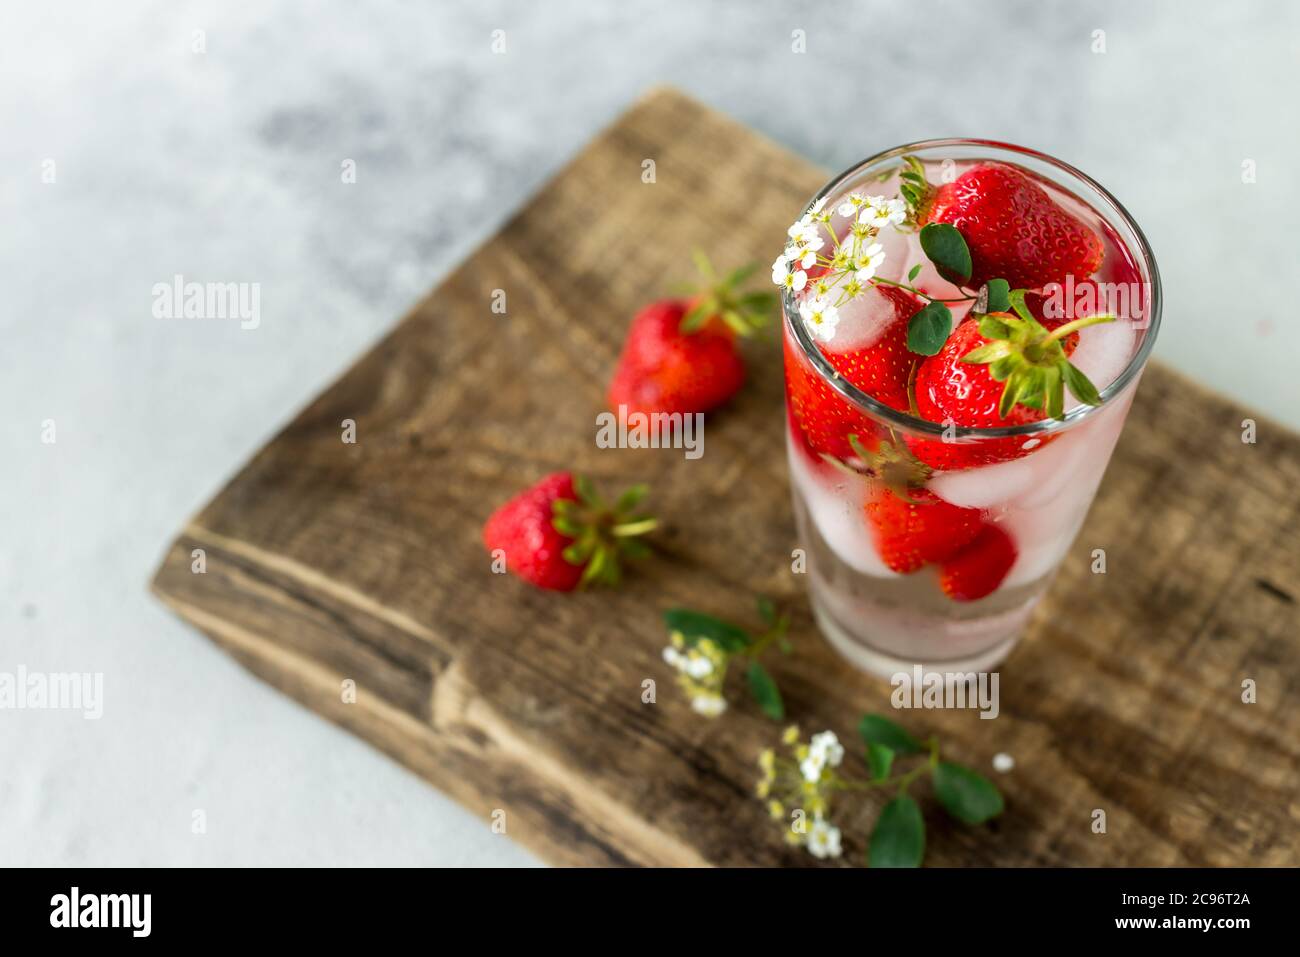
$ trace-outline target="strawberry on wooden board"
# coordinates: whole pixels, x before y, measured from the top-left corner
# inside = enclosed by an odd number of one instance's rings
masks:
[[[692,297],[669,299],[651,303],[635,315],[607,393],[607,404],[616,413],[622,405],[628,413],[704,413],[721,405],[739,390],[745,379],[745,364],[737,346],[737,337],[747,336],[765,323],[777,300],[770,292],[740,293],[737,288],[754,272],[754,266],[741,267],[719,281],[707,259],[697,252],[696,261],[710,287]]]
[[[634,486],[612,505],[606,503],[583,477],[575,478],[571,472],[559,472],[548,475],[498,508],[484,525],[483,540],[494,559],[503,558],[506,570],[541,588],[568,592],[588,583],[617,584],[620,578],[619,559],[641,557],[648,549],[636,538],[654,529],[657,523],[653,518],[629,514],[646,494],[646,485]]]
[[[971,542],[943,563],[940,570],[940,588],[953,601],[974,601],[988,596],[1001,585],[1017,559],[1017,552],[1014,542],[1007,532],[997,525],[985,523]]]
[[[1006,279],[1013,288],[1038,289],[1052,282],[1064,282],[1068,274],[1078,281],[1095,273],[1103,262],[1103,241],[1092,229],[1054,200],[1032,174],[1011,164],[991,162],[972,167],[949,184],[919,187],[914,198],[916,224],[947,223],[958,229],[969,247],[972,263],[970,283],[974,288],[995,277]]]
[[[842,459],[850,457],[849,436],[855,433],[863,444],[871,446],[870,437],[882,434],[885,429],[842,396],[816,372],[805,358],[798,354],[798,347],[787,333],[785,340],[785,362],[787,381],[787,398],[793,418],[800,427],[808,444],[814,451]],[[842,378],[886,405],[903,412],[909,409],[908,382],[913,365],[920,358],[907,349],[908,319],[919,306],[918,301],[900,289],[882,286],[871,290],[865,294],[883,297],[894,309],[895,318],[873,344],[864,348],[832,351],[822,350],[824,357]]]
[[[872,527],[881,558],[890,569],[901,574],[911,573],[932,562],[940,562],[950,558],[975,538],[983,524],[979,509],[964,508],[947,503],[925,489],[912,489],[905,498],[883,484],[874,489],[865,506],[866,516]]]
[[[735,344],[735,333],[718,319],[712,319],[696,332],[686,333],[681,330],[682,321],[692,306],[688,300],[666,300],[650,304],[637,313],[629,330],[621,357],[608,391],[607,402],[612,411],[624,405],[629,413],[686,413],[707,412],[726,402],[744,384],[745,366]]]

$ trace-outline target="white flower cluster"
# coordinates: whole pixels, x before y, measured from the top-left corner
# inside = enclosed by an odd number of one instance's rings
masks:
[[[840,829],[836,827],[822,817],[818,815],[814,820],[807,836],[806,845],[809,852],[814,856],[821,859],[830,858],[838,858],[842,854]]]
[[[838,767],[844,758],[844,749],[833,732],[828,730],[814,736],[810,739],[807,753],[800,763],[800,770],[805,780],[812,782],[820,781],[824,770],[828,767]]]
[[[783,733],[782,742],[790,748],[792,758],[779,757],[771,748],[761,752],[758,763],[764,774],[756,788],[757,796],[768,800],[768,812],[774,820],[783,820],[789,809],[798,809],[812,817],[811,824],[804,827],[791,825],[786,829],[785,838],[790,845],[803,846],[817,858],[832,858],[841,856],[841,831],[826,818],[830,808],[830,796],[837,784],[834,774],[828,770],[841,764],[845,752],[834,732],[825,731],[812,737],[807,744],[801,743],[798,726],[789,726]]]
[[[662,651],[663,660],[678,672],[678,683],[689,696],[693,711],[708,717],[716,717],[725,712],[727,705],[722,689],[726,668],[726,654],[711,641],[706,639],[698,641],[692,647],[687,647],[683,636],[676,632],[671,635],[671,644]]]
[[[783,252],[772,264],[772,283],[799,294],[808,287],[811,293],[799,307],[799,313],[808,331],[818,340],[828,342],[833,339],[839,319],[839,306],[861,294],[876,275],[885,258],[884,248],[874,240],[884,227],[902,225],[907,215],[905,201],[853,192],[841,201],[834,211],[851,222],[845,235],[840,241],[831,225],[831,213],[825,210],[827,198],[821,198],[787,230],[788,242]],[[833,247],[828,255],[817,255],[827,245],[819,232],[824,225]],[[808,271],[818,265],[824,267],[811,286]]]

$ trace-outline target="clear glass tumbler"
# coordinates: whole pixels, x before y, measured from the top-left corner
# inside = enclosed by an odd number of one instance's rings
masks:
[[[871,236],[883,257],[868,290],[840,306],[834,340],[824,342],[807,315],[819,267],[811,264],[799,289],[788,283],[783,295],[788,451],[795,512],[815,617],[828,640],[857,667],[886,676],[920,665],[926,672],[988,671],[1012,650],[1084,521],[1130,407],[1159,326],[1160,292],[1156,262],[1137,224],[1108,192],[1080,171],[1041,153],[996,142],[952,139],[914,143],[876,155],[834,178],[813,197],[803,217],[822,210],[823,255],[840,246],[855,220],[848,197],[907,195],[908,170],[919,172],[933,188],[962,181],[964,172],[992,163],[1012,166],[1100,239],[1104,252],[1097,270],[1034,290],[1027,297],[1039,311],[1053,308],[1062,321],[1089,315],[1117,315],[1114,321],[1079,329],[1069,343],[1071,361],[1096,385],[1098,404],[1083,404],[1066,392],[1063,415],[983,429],[921,418],[911,390],[907,401],[872,392],[863,351],[881,343],[899,314],[934,298],[948,302],[955,330],[976,305],[977,290],[940,272],[924,253],[913,221]],[[900,533],[932,536],[918,551],[945,557],[899,571],[896,536]],[[909,304],[899,299],[899,284],[924,292]],[[1035,256],[1033,236],[1012,241],[1031,244],[1019,250]],[[915,365],[907,389],[916,389]],[[945,535],[956,549],[946,555]]]

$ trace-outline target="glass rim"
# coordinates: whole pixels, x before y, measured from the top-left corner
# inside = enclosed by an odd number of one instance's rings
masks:
[[[1155,342],[1161,315],[1161,284],[1157,264],[1144,233],[1124,206],[1107,190],[1086,174],[1067,163],[1039,151],[995,140],[960,138],[939,138],[912,142],[875,154],[834,176],[804,206],[805,210],[824,198],[828,198],[853,176],[875,165],[916,151],[938,147],[971,146],[984,147],[1038,160],[1090,187],[1133,234],[1141,257],[1149,275],[1151,292],[1145,333],[1138,348],[1121,373],[1099,393],[1100,401],[1096,406],[1080,405],[1065,413],[1062,419],[1048,418],[1020,425],[989,428],[937,424],[898,410],[879,401],[840,376],[815,344],[809,331],[794,318],[797,314],[794,290],[785,288],[782,295],[783,320],[787,322],[803,355],[823,379],[844,398],[867,413],[913,432],[940,437],[1002,438],[1048,434],[1071,428],[1090,416],[1103,410],[1135,380],[1145,366]]]

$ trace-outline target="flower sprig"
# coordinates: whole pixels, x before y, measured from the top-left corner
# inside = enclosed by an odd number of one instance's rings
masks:
[[[784,703],[775,681],[759,661],[759,657],[774,644],[784,653],[789,653],[790,645],[787,635],[790,622],[787,614],[778,614],[770,599],[759,598],[758,611],[767,629],[756,635],[737,625],[703,613],[686,609],[670,609],[664,613],[664,620],[670,634],[670,643],[663,651],[663,659],[677,671],[677,682],[688,697],[694,710],[708,717],[716,717],[726,710],[725,684],[731,663],[742,658],[748,661],[745,672],[747,686],[763,713],[775,720],[782,720],[785,714]]]
[[[805,847],[816,858],[832,858],[842,856],[841,830],[830,821],[834,798],[841,792],[883,789],[895,795],[882,809],[869,840],[868,860],[871,867],[916,867],[924,860],[925,825],[920,806],[907,790],[922,776],[930,776],[934,795],[949,815],[964,823],[978,826],[1001,813],[1005,803],[994,784],[968,767],[941,759],[938,741],[933,736],[922,744],[897,724],[881,716],[869,714],[862,717],[858,730],[866,747],[865,758],[870,778],[849,778],[837,770],[843,763],[844,749],[833,731],[824,731],[803,742],[797,725],[786,728],[781,739],[790,756],[779,755],[771,748],[761,751],[758,762],[762,775],[755,789],[758,797],[766,801],[769,813],[775,820],[791,819],[785,835],[786,843]],[[895,773],[895,760],[923,756],[911,769]]]
[[[800,315],[812,334],[823,342],[832,340],[839,319],[838,308],[865,292],[887,256],[883,247],[877,240],[883,228],[900,224],[906,219],[906,206],[903,200],[852,192],[839,203],[834,212],[850,221],[843,239],[832,226],[832,213],[827,208],[827,197],[817,200],[787,231],[788,243],[772,265],[772,279],[775,284],[796,293],[809,290],[799,307]]]

